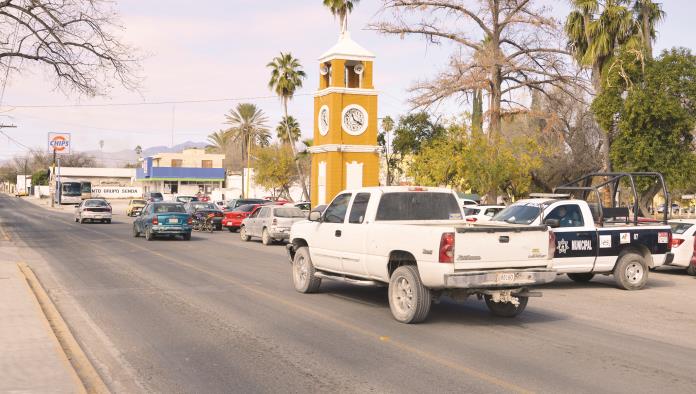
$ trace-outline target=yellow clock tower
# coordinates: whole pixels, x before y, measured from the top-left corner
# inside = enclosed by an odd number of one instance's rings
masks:
[[[314,107],[315,121],[313,145],[308,151],[312,154],[311,181],[311,200],[312,206],[327,204],[342,190],[378,185],[379,163],[379,147],[377,143],[377,93],[373,85],[373,67],[374,55],[352,40],[348,31],[342,33],[337,43],[319,58],[320,81],[319,89],[314,95]]]

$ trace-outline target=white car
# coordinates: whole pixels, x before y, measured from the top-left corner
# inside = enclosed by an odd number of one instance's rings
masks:
[[[696,245],[695,241],[696,223],[696,219],[685,219],[679,220],[669,221],[672,228],[672,238],[671,251],[674,256],[671,262],[666,261],[666,265],[681,267],[686,269],[689,275],[696,275],[696,267],[692,262],[696,257]]]
[[[465,207],[473,206],[477,206],[479,205],[478,202],[475,201],[470,199],[464,199],[458,198],[459,204],[460,206]]]
[[[465,218],[467,222],[477,222],[477,223],[490,221],[492,217],[505,208],[505,206],[501,205],[481,205],[477,206],[464,206],[464,212]]]
[[[111,223],[112,217],[112,207],[104,199],[87,199],[75,206],[75,222],[84,223],[88,220],[92,222],[98,221],[104,223]]]

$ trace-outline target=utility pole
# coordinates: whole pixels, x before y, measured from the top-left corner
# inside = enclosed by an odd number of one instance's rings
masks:
[[[52,209],[55,205],[55,203],[56,187],[57,187],[56,182],[55,169],[56,171],[56,152],[57,151],[53,150],[53,155],[52,166],[50,175],[49,180],[49,190],[53,191],[54,192],[50,193],[51,205]]]

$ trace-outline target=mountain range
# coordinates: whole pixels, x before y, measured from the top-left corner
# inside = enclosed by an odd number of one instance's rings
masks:
[[[94,157],[98,166],[107,167],[123,167],[129,163],[137,163],[138,157],[134,150],[124,150],[113,152],[102,152],[98,150],[91,150],[80,152]],[[180,152],[184,149],[189,148],[205,148],[208,144],[204,142],[198,142],[188,141],[171,147],[165,146],[157,146],[145,148],[144,147],[140,157],[146,157],[161,153],[176,152]]]

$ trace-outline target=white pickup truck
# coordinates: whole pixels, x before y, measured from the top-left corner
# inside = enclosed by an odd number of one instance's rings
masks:
[[[414,324],[427,318],[432,302],[445,295],[459,301],[473,294],[484,299],[491,313],[512,318],[523,311],[530,296],[540,296],[539,292],[530,292],[530,286],[551,282],[557,276],[550,263],[555,241],[547,226],[489,225],[472,226],[464,220],[455,194],[448,189],[416,187],[373,187],[341,192],[322,213],[311,212],[308,220],[292,225],[288,250],[292,264],[293,281],[297,292],[308,293],[317,291],[323,278],[362,285],[388,285],[389,308],[397,321]]]

